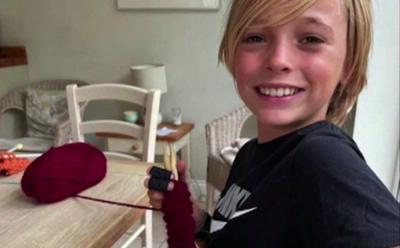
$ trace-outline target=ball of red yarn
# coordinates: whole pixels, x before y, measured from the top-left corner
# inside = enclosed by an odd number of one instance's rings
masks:
[[[59,201],[75,195],[84,190],[98,183],[105,177],[106,171],[106,158],[102,152],[92,145],[78,142],[64,145],[56,148],[52,148],[33,161],[27,168],[24,173],[21,182],[21,186],[23,191],[27,196],[32,197],[43,203],[50,203]]]
[[[164,220],[166,223],[167,234],[168,238],[167,242],[169,247],[176,248],[195,248],[194,238],[195,226],[195,222],[193,216],[193,204],[190,197],[190,193],[187,186],[186,182],[180,179],[180,180],[174,182],[174,190],[165,192],[165,196],[162,205],[162,211],[164,215]]]

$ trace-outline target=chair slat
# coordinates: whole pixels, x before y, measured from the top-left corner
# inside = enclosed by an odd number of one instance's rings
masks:
[[[108,132],[113,133],[122,134],[134,137],[134,138],[143,139],[144,129],[144,128],[138,125],[129,123],[127,122],[116,120],[96,120],[92,121],[86,121],[81,123],[80,126],[81,133],[86,134],[84,133],[104,132]]]
[[[118,100],[136,103],[136,104],[140,105],[144,105],[146,98],[147,90],[133,86],[118,84],[118,87],[116,87],[116,84],[99,84],[95,85],[91,85],[86,87],[80,87],[76,93],[77,101],[79,102],[95,100]]]

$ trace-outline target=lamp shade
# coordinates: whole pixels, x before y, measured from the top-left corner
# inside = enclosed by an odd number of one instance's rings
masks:
[[[149,89],[159,89],[163,93],[167,92],[167,84],[166,79],[165,66],[161,64],[153,64],[151,65],[143,65],[133,66],[130,68],[131,72],[131,77],[132,75],[134,85],[142,88]]]

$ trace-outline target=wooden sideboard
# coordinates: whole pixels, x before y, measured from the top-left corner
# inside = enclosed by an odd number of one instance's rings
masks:
[[[0,46],[0,68],[4,67],[8,67],[22,65],[27,65],[28,61],[27,60],[27,56],[25,48],[21,46],[11,47]]]

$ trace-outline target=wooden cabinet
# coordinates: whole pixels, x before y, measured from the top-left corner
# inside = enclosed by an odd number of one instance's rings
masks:
[[[0,68],[7,67],[22,65],[27,65],[27,57],[25,47],[0,47]]]

